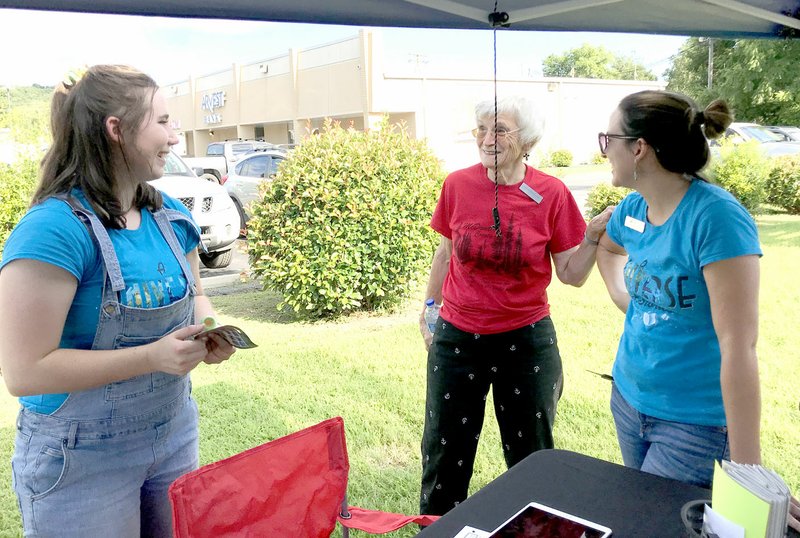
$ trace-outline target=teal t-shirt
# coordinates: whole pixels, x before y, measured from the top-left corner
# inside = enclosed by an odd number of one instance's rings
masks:
[[[663,225],[655,226],[647,222],[647,203],[641,195],[635,192],[627,196],[615,210],[607,226],[608,237],[626,250],[629,257],[624,269],[624,281],[631,298],[613,370],[613,376],[619,392],[639,412],[662,419],[700,425],[721,426],[726,424],[720,381],[721,355],[718,341],[712,322],[708,291],[702,267],[714,262],[745,255],[761,255],[756,225],[752,217],[732,195],[718,187],[695,179],[673,214]]]
[[[78,281],[78,287],[67,317],[60,343],[60,348],[91,349],[97,326],[104,274],[100,253],[86,227],[75,215],[65,202],[57,199],[49,199],[27,211],[5,243],[1,268],[14,260],[31,259],[54,265],[71,273]],[[119,299],[122,304],[143,308],[152,308],[169,304],[185,295],[186,280],[179,264],[163,237],[151,212],[144,208],[141,212],[141,225],[135,230],[107,229],[117,255],[126,287],[120,293]],[[45,414],[53,413],[66,399],[67,393],[20,397],[20,403],[33,410]],[[200,239],[196,227],[185,221],[173,221],[172,225],[179,242],[186,254],[197,247]],[[191,218],[189,211],[175,199],[162,194],[165,207],[180,211]],[[72,193],[87,208],[91,208],[79,190]]]

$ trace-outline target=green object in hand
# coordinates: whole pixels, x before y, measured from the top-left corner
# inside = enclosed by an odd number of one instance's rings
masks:
[[[216,328],[217,327],[217,323],[215,318],[210,316],[204,318],[203,323],[204,327],[204,331],[208,331]]]

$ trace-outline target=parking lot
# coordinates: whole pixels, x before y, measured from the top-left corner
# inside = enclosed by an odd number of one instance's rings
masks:
[[[240,238],[235,244],[232,262],[228,267],[217,269],[209,269],[200,264],[200,275],[204,290],[227,285],[237,282],[240,279],[243,272],[249,271],[248,258],[246,252],[246,242]]]

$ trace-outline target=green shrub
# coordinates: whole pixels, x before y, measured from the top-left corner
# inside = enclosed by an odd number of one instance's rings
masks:
[[[800,155],[790,155],[777,158],[773,163],[774,165],[768,177],[766,185],[766,201],[783,209],[792,214],[800,214]]]
[[[719,155],[712,159],[709,169],[709,175],[715,182],[735,196],[750,213],[754,214],[758,212],[759,206],[766,198],[766,182],[772,168],[771,160],[763,153],[759,143],[754,141],[735,144],[730,141],[722,140],[719,147]]]
[[[601,152],[597,151],[597,152],[593,153],[591,159],[590,158],[590,163],[595,165],[599,164],[603,164],[607,162],[606,158]]]
[[[548,152],[541,150],[537,147],[535,147],[532,152],[530,158],[530,162],[534,167],[539,169],[546,168],[551,166],[550,155]]]
[[[11,165],[0,163],[0,253],[2,253],[3,247],[11,231],[26,211],[37,182],[38,164],[35,160],[21,160]]]
[[[560,149],[552,152],[549,159],[553,167],[567,167],[571,166],[573,161],[573,157],[572,153],[568,150],[564,149]]]
[[[633,190],[622,187],[615,187],[606,183],[599,183],[593,187],[587,195],[585,216],[590,219],[597,215],[610,205],[617,205]]]
[[[262,279],[265,287],[282,293],[286,305],[309,317],[330,316],[357,310],[370,310],[399,303],[416,280],[426,275],[438,239],[428,224],[444,177],[439,162],[424,142],[411,139],[384,118],[379,128],[365,132],[343,128],[328,119],[321,134],[310,138],[292,152],[280,168],[274,181],[264,186],[263,199],[253,204],[253,218],[248,224],[249,254],[253,273]]]

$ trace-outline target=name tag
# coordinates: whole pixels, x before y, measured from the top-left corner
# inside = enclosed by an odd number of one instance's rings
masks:
[[[528,185],[523,182],[520,186],[520,190],[538,204],[544,199],[541,195]]]
[[[645,223],[642,221],[637,219],[630,216],[626,216],[624,224],[625,226],[638,232],[643,234],[645,227]]]

